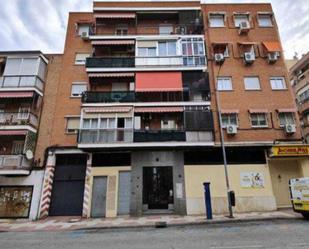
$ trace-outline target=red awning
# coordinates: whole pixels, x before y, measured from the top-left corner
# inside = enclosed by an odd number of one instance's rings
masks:
[[[280,113],[293,113],[297,112],[297,109],[295,108],[284,108],[276,110]]]
[[[1,136],[6,136],[11,135],[9,136],[14,135],[26,135],[27,133],[27,131],[23,131],[11,130],[1,130],[0,133]]]
[[[89,76],[91,78],[112,77],[134,77],[135,74],[133,73],[90,73]]]
[[[97,19],[117,19],[122,18],[120,19],[125,18],[123,19],[131,18],[135,18],[136,16],[136,14],[134,13],[122,12],[118,12],[120,13],[112,13],[96,14],[95,17]]]
[[[265,47],[268,52],[279,52],[281,51],[281,47],[279,42],[263,42],[264,47]]]
[[[126,113],[131,111],[132,109],[132,107],[105,107],[103,108],[91,108],[85,109],[85,112],[88,113]]]
[[[250,109],[249,112],[254,114],[259,113],[268,113],[268,110],[266,109]]]
[[[184,110],[184,108],[182,107],[135,107],[134,112],[137,113],[156,113],[177,112],[183,112]]]
[[[0,92],[0,98],[29,98],[33,97],[34,92]]]
[[[92,45],[134,45],[135,43],[135,41],[133,40],[105,40],[103,41],[91,41]]]
[[[222,109],[221,112],[223,114],[238,114],[239,112],[239,110],[235,109]]]
[[[136,73],[136,92],[162,92],[183,91],[182,82],[182,76],[181,72],[158,72],[152,73],[146,72],[142,72],[140,73]]]

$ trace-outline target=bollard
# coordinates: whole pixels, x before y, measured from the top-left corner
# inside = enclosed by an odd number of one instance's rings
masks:
[[[204,188],[205,203],[206,211],[206,216],[208,220],[209,218],[209,220],[213,218],[212,215],[211,197],[210,190],[210,182],[205,182],[204,184],[203,182]]]

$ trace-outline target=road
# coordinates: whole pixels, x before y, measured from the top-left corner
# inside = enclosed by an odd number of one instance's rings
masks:
[[[95,230],[67,232],[40,232],[30,233],[18,232],[14,233],[8,232],[0,233],[0,249],[105,249],[205,249],[260,249],[265,248],[270,249],[284,249],[309,248],[309,221],[301,220],[285,220],[283,221],[273,221],[208,225],[204,225],[184,227],[176,227],[156,229],[153,228],[128,230],[117,229],[113,230]]]

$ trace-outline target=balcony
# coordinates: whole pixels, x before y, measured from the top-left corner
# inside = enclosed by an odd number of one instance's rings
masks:
[[[0,175],[27,175],[29,172],[31,168],[31,161],[27,160],[24,155],[0,155]]]
[[[41,92],[43,91],[43,87],[44,87],[42,80],[37,76],[3,76],[5,77],[0,77],[0,88],[4,89],[9,88],[27,88],[31,87],[35,88]]]
[[[83,93],[82,98],[82,103],[118,103],[135,102],[135,93],[132,91],[123,91],[103,92],[92,92],[88,91]]]
[[[181,141],[186,141],[186,136],[185,131],[179,130],[135,130],[134,133],[134,142],[162,142]]]
[[[86,59],[86,68],[134,68],[135,66],[135,61],[134,57],[91,57]]]
[[[124,129],[121,128],[117,129],[83,129],[79,131],[78,139],[78,143],[81,144],[93,144],[114,143],[132,143],[133,141],[133,129]]]
[[[206,65],[206,57],[204,56],[189,56],[180,55],[176,56],[166,56],[146,57],[140,57],[140,56],[135,58],[135,63],[136,67],[164,67],[168,66],[181,67],[202,67]]]
[[[11,112],[3,112],[5,113],[0,113],[0,126],[22,126],[29,125],[35,128],[39,127],[38,126],[38,118],[35,114],[31,113],[27,113]]]

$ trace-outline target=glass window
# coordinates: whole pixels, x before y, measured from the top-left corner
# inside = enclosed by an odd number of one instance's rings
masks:
[[[228,126],[229,125],[236,125],[236,126],[238,125],[237,114],[235,113],[233,114],[222,114],[222,127],[224,128]]]
[[[71,133],[76,134],[78,132],[80,125],[80,117],[67,117],[66,120],[67,118],[66,131],[67,133]]]
[[[217,87],[218,91],[226,91],[233,90],[232,85],[232,79],[229,77],[219,77],[217,80]]]
[[[242,22],[249,22],[249,15],[243,14],[236,14],[235,16],[234,14],[234,19],[235,27],[239,27]]]
[[[90,54],[86,53],[77,53],[75,57],[75,64],[78,65],[85,65],[86,61],[86,58],[90,57]]]
[[[225,16],[224,14],[210,14],[209,19],[210,28],[211,27],[224,27],[225,25],[225,20],[224,22]]]
[[[138,48],[138,55],[141,56],[147,56],[147,48]]]
[[[267,118],[266,113],[255,113],[250,115],[251,121],[251,126],[254,127],[265,127],[269,126],[267,124]]]
[[[148,56],[156,56],[156,48],[148,48]]]
[[[22,61],[22,59],[20,58],[8,58],[6,62],[4,74],[4,76],[15,75],[19,75],[21,65]]]
[[[272,19],[272,15],[270,14],[259,14],[258,17],[258,23],[260,27],[272,27],[273,25]]]
[[[289,124],[295,124],[294,115],[293,113],[279,113],[279,119],[280,125],[281,127]]]
[[[22,61],[20,72],[20,75],[37,75],[38,73],[38,58],[24,58]]]
[[[85,129],[97,129],[98,127],[98,119],[83,119],[83,126],[81,126]]]
[[[101,118],[100,127],[102,129],[107,129],[108,125],[108,119],[106,118]]]
[[[125,121],[125,128],[129,129],[132,128],[133,128],[133,122],[132,118],[126,118]]]
[[[284,77],[274,77],[270,78],[270,80],[271,86],[273,90],[278,90],[287,89]]]
[[[108,121],[108,128],[111,129],[115,129],[116,127],[116,118],[109,118]]]
[[[30,110],[30,105],[24,105],[19,107],[18,115],[18,119],[22,119],[24,120],[29,118]]]
[[[117,123],[117,128],[124,128],[125,126],[125,119],[123,118],[118,118]]]
[[[259,90],[261,89],[260,86],[259,78],[257,77],[245,77],[244,79],[245,89],[248,90]]]
[[[156,47],[150,47],[148,48],[138,48],[138,55],[144,57],[148,57],[146,56],[152,57],[156,56]]]
[[[71,90],[71,96],[74,97],[81,97],[82,93],[87,90],[87,85],[85,84],[73,84]]]
[[[166,42],[159,42],[159,56],[163,56],[167,55],[167,49]]]
[[[166,56],[171,55],[169,56],[176,55],[176,42],[159,42],[159,56]]]

